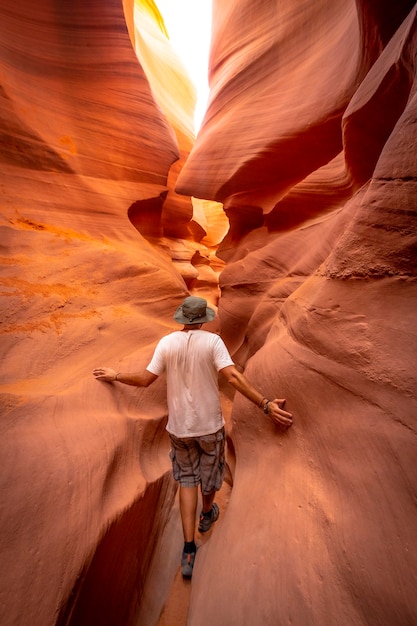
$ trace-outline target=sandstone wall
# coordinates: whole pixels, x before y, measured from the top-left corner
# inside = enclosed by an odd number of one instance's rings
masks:
[[[338,624],[412,624],[416,621],[414,527],[416,522],[415,493],[416,462],[415,431],[416,192],[416,9],[410,4],[364,3],[282,3],[275,13],[269,3],[236,3],[232,9],[217,1],[212,60],[212,96],[205,125],[180,176],[178,188],[183,191],[197,182],[194,172],[203,169],[208,173],[201,192],[225,203],[232,229],[218,253],[228,261],[220,281],[222,297],[220,303],[223,335],[238,361],[269,396],[284,396],[297,418],[289,433],[280,434],[239,397],[234,402],[231,433],[235,458],[233,489],[225,518],[197,562],[189,616],[189,624]],[[226,157],[218,160],[220,145]],[[234,24],[234,37],[226,37]]]

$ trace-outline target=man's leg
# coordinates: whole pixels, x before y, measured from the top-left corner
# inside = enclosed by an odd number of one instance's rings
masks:
[[[216,491],[214,490],[209,494],[202,494],[202,512],[205,513],[209,513],[211,510],[215,495]]]
[[[202,509],[198,528],[199,532],[207,532],[219,516],[219,507],[214,501],[216,492],[220,489],[224,478],[225,470],[225,429],[223,427],[215,433],[199,438],[200,452],[200,466],[202,501]]]
[[[184,539],[184,546],[181,561],[181,568],[183,577],[191,577],[197,550],[195,542],[195,535],[196,513],[198,498],[198,486],[200,483],[200,466],[199,450],[193,438],[189,438],[183,439],[170,435],[172,445],[170,455],[172,463],[174,479],[179,483],[179,500],[181,517]]]
[[[195,530],[196,512],[198,496],[198,487],[185,487],[180,485],[179,492],[180,511],[181,515],[184,539],[184,546],[181,561],[181,568],[183,577],[191,578],[197,549],[194,538]]]
[[[186,487],[180,486],[179,491],[179,497],[180,509],[184,538],[184,542],[193,542],[194,540],[196,515],[198,496],[198,487]]]

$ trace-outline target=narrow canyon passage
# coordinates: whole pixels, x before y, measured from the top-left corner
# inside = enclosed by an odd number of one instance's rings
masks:
[[[186,626],[191,596],[192,580],[184,579],[181,574],[179,566],[172,584],[159,620],[157,626]],[[210,539],[213,533],[221,533],[221,517],[210,531],[205,535],[197,534],[197,546],[199,550],[203,549],[210,550]],[[222,518],[225,515],[230,494],[230,487],[225,483],[222,489],[216,497],[215,501],[218,503]],[[144,626],[147,622],[140,620],[135,626]],[[198,564],[196,560],[195,570],[197,571]]]
[[[417,3],[413,0],[214,0],[208,74],[210,95],[199,133],[194,133],[195,88],[171,44],[156,1],[147,0],[85,0],[78,2],[0,0],[0,209],[1,403],[0,624],[24,626],[219,626],[414,626],[417,622],[416,480],[417,326]],[[285,398],[295,421],[283,434],[242,396],[232,398],[223,388],[234,488],[223,487],[221,516],[200,549],[191,585],[177,577],[182,540],[166,432],[167,408],[165,380],[143,389],[100,382],[91,374],[97,366],[132,372],[145,368],[159,339],[178,328],[171,314],[189,294],[204,296],[218,314],[210,330],[222,337],[236,365],[267,398]]]

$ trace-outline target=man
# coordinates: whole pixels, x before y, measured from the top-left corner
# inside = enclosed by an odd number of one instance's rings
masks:
[[[109,368],[96,368],[93,373],[98,380],[111,381],[147,388],[165,371],[167,375],[168,420],[167,427],[171,442],[171,457],[174,477],[179,483],[180,508],[184,538],[184,545],[181,563],[183,577],[191,577],[197,549],[195,542],[195,524],[199,485],[202,493],[202,507],[198,528],[199,532],[207,532],[219,516],[219,508],[214,501],[215,493],[221,488],[225,471],[225,422],[221,411],[217,373],[221,371],[232,386],[261,409],[280,426],[289,427],[292,423],[292,415],[283,409],[285,399],[268,400],[236,369],[224,343],[218,335],[201,329],[203,324],[214,319],[215,313],[203,298],[188,296],[174,314],[174,319],[183,325],[183,329],[171,333],[160,340],[149,364],[144,371],[137,373],[122,373]]]

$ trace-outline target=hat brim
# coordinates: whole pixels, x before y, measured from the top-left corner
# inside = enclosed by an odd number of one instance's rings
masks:
[[[178,307],[178,308],[173,316],[174,320],[181,324],[188,324],[186,325],[195,324],[199,324],[206,323],[211,321],[215,318],[216,314],[214,310],[207,306],[206,309],[206,315],[202,317],[196,318],[190,321],[190,319],[184,316],[182,310],[182,305]]]

